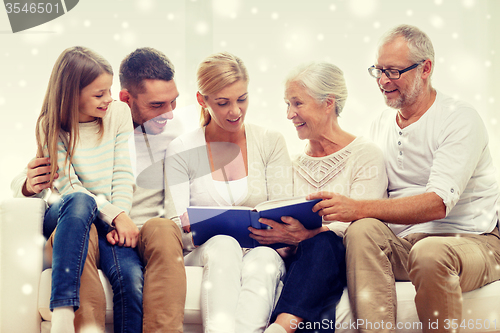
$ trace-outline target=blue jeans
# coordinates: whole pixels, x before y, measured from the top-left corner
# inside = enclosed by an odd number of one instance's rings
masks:
[[[97,206],[93,198],[83,193],[74,193],[63,196],[45,212],[43,231],[50,236],[49,230],[57,227],[54,237],[52,264],[52,284],[50,306],[51,310],[58,307],[67,306],[73,306],[75,310],[79,307],[80,278],[86,258],[88,249],[88,241],[90,228],[96,217],[97,211]]]
[[[63,196],[46,211],[44,220],[43,233],[48,238],[57,225],[54,241],[52,267],[52,295],[50,305],[51,309],[62,306],[73,306],[76,310],[79,306],[80,278],[87,254],[88,246],[88,239],[91,223],[95,224],[99,234],[99,242],[100,268],[110,281],[113,291],[114,332],[118,333],[133,332],[142,332],[142,307],[143,265],[136,249],[110,245],[106,239],[106,234],[110,230],[110,226],[97,217],[97,205],[92,197],[83,193],[74,193]],[[69,240],[74,240],[70,244]]]
[[[316,329],[298,329],[297,332],[335,332],[335,309],[346,285],[345,249],[342,238],[338,236],[332,231],[322,232],[315,236],[299,243],[296,254],[286,261],[289,265],[280,297],[272,316],[273,322],[279,313],[289,313],[304,319],[303,327],[314,327]],[[305,322],[311,322],[308,326]],[[329,323],[323,326],[322,323]]]
[[[129,332],[131,333],[142,332],[142,318],[143,314],[142,310],[143,280],[143,265],[136,248],[124,247],[116,245],[112,245],[106,240],[106,235],[111,228],[99,219],[96,225],[99,236],[100,267],[103,272],[108,278],[113,290],[113,313],[114,333],[118,332],[122,333]]]

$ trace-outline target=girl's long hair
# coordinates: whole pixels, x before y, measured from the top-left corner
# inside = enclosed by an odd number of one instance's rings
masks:
[[[52,188],[55,173],[58,171],[58,142],[59,138],[67,146],[67,153],[65,159],[65,166],[68,165],[68,169],[72,162],[73,153],[79,136],[79,106],[81,90],[90,84],[100,75],[104,73],[113,74],[110,64],[102,57],[88,48],[78,46],[65,49],[57,60],[52,71],[43,103],[36,125],[37,157],[49,157],[51,170],[50,183]],[[97,118],[100,127],[99,134],[103,135],[103,124],[101,118]]]

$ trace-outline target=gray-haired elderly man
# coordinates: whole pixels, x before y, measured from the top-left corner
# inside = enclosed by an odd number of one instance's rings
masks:
[[[372,125],[371,136],[384,152],[389,182],[389,200],[357,201],[330,193],[318,193],[310,196],[326,198],[315,207],[326,220],[356,221],[350,225],[345,236],[348,287],[351,304],[356,317],[366,322],[379,323],[376,330],[367,324],[359,332],[396,332],[396,301],[395,280],[410,280],[416,288],[415,304],[425,332],[457,332],[461,322],[462,312],[462,292],[473,290],[500,278],[500,238],[498,228],[498,209],[499,191],[488,146],[488,135],[482,120],[473,107],[435,90],[430,83],[434,64],[434,50],[429,37],[415,26],[401,25],[389,31],[381,40],[375,64],[368,69],[376,81],[389,109],[384,111]],[[428,322],[439,324],[429,327]]]

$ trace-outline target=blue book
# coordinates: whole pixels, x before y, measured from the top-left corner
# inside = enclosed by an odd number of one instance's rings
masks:
[[[254,208],[239,206],[220,207],[204,206],[193,206],[187,208],[193,239],[193,243],[197,246],[202,244],[215,235],[227,235],[236,239],[242,248],[252,248],[262,245],[250,237],[250,232],[247,228],[251,226],[257,229],[266,229],[271,227],[258,222],[259,218],[267,218],[282,223],[281,216],[290,216],[296,219],[302,223],[306,229],[315,229],[322,226],[322,217],[312,211],[313,206],[322,199],[310,200],[306,200],[305,197],[294,197],[292,198],[282,199],[267,201],[258,205]],[[289,246],[286,244],[278,243],[269,245],[274,248],[279,248]]]

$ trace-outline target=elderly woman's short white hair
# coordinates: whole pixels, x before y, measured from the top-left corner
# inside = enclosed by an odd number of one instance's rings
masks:
[[[348,94],[343,72],[340,68],[332,64],[325,62],[316,62],[296,67],[288,76],[286,82],[286,86],[293,82],[295,82],[304,87],[311,97],[312,97],[320,103],[334,96],[335,100],[335,109],[337,116],[341,113],[344,107]]]

